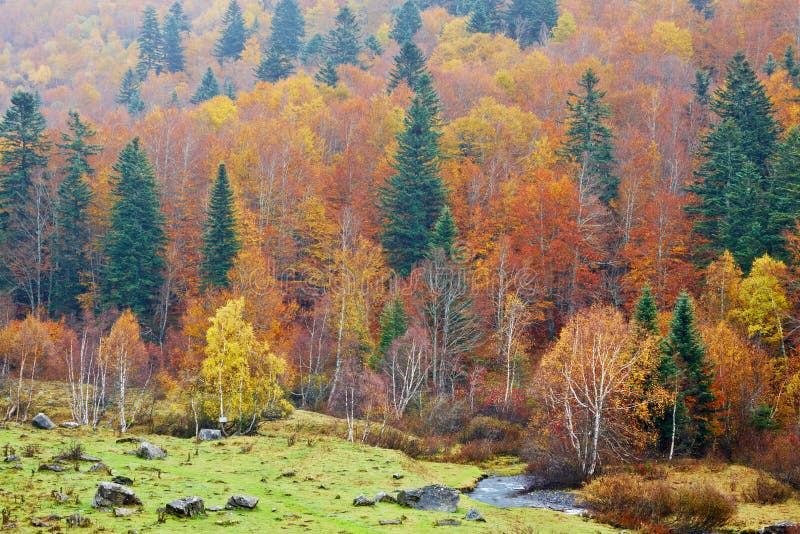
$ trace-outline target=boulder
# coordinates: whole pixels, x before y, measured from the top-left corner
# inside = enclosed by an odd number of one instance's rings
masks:
[[[111,482],[101,482],[99,485],[93,500],[92,506],[96,508],[110,508],[122,506],[142,505],[141,501],[132,490],[125,486]]]
[[[45,471],[62,472],[67,471],[68,467],[61,464],[50,463],[52,464],[41,464],[38,468],[39,471]]]
[[[47,430],[50,430],[56,428],[56,426],[49,417],[42,413],[38,413],[31,421],[32,425],[36,428]]]
[[[74,429],[80,427],[80,424],[76,422],[68,421],[70,422],[62,422],[59,426],[62,428],[70,429]]]
[[[484,522],[486,521],[482,514],[475,508],[471,508],[467,513],[464,518],[464,519],[468,521]]]
[[[381,520],[379,521],[379,525],[383,526],[392,525],[402,525],[402,520],[400,519],[390,519],[388,520]]]
[[[400,505],[420,510],[448,512],[456,512],[460,496],[459,490],[441,485],[431,485],[425,487],[406,490],[401,490],[398,494],[397,501]]]
[[[136,514],[140,513],[140,511],[136,509],[126,508],[122,507],[114,508],[113,513],[115,517],[127,517]]]
[[[123,438],[116,439],[116,443],[140,443],[146,441],[142,438],[136,437],[127,437]]]
[[[5,457],[4,462],[9,463],[17,462],[21,461],[21,459],[18,455],[12,454]]]
[[[107,465],[102,462],[98,462],[90,467],[88,471],[88,472],[93,473],[102,471],[111,474],[111,470]]]
[[[788,521],[783,521],[772,525],[766,526],[758,530],[758,534],[791,534],[800,531],[800,524],[794,522]]]
[[[219,512],[225,510],[225,507],[216,505],[215,506],[211,506],[206,508],[206,511],[209,512]]]
[[[357,496],[353,501],[353,506],[372,506],[376,503],[374,500],[370,499],[363,494]]]
[[[376,496],[374,500],[377,503],[385,502],[390,503],[397,503],[397,499],[392,495],[385,492],[379,492]]]
[[[121,475],[117,475],[112,478],[112,482],[122,485],[127,486],[132,486],[134,481],[129,477]]]
[[[166,512],[179,517],[189,517],[189,518],[205,514],[204,502],[202,498],[193,495],[192,497],[180,498],[167,503],[166,508]]]
[[[404,476],[404,475],[400,473],[395,473],[391,476],[396,480],[399,480],[405,477]]]
[[[158,459],[162,459],[166,457],[166,453],[156,446],[143,440],[134,454],[140,458],[148,460]]]
[[[202,441],[213,440],[218,440],[222,438],[221,430],[217,429],[200,429],[198,435],[198,439]]]
[[[55,490],[54,489],[51,493],[52,498],[59,504],[63,504],[71,500],[70,496]]]
[[[79,511],[75,513],[66,517],[66,522],[68,526],[73,527],[85,528],[91,525],[91,519],[82,515]]]
[[[458,526],[460,525],[460,521],[455,519],[440,519],[440,520],[435,521],[434,526],[438,527],[443,526]]]
[[[227,507],[232,508],[254,509],[258,503],[259,499],[255,497],[244,495],[233,495],[228,499]]]

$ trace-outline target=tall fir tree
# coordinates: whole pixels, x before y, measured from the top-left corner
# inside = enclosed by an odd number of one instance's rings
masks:
[[[497,0],[475,0],[469,18],[467,29],[473,33],[487,33],[491,34],[499,32],[502,25],[502,21]]]
[[[599,79],[590,67],[578,83],[581,89],[579,93],[569,92],[570,98],[567,102],[567,137],[560,153],[579,166],[580,179],[586,186],[586,190],[595,195],[609,207],[617,198],[619,179],[612,171],[615,163],[612,131],[605,123],[610,117],[610,107],[602,101],[607,92],[598,90]]]
[[[70,111],[67,126],[69,131],[61,133],[61,142],[57,146],[67,162],[63,170],[65,176],[58,189],[55,210],[56,227],[53,240],[52,260],[53,266],[52,291],[50,296],[51,312],[56,316],[67,315],[78,316],[81,310],[78,297],[88,290],[80,273],[88,268],[89,263],[89,250],[91,238],[88,209],[94,195],[86,178],[95,172],[88,159],[100,153],[103,147],[90,142],[96,133],[92,126],[82,120],[77,112]]]
[[[401,46],[405,43],[411,41],[422,26],[422,22],[419,9],[414,0],[406,0],[402,5],[394,18],[394,24],[388,36],[393,39]]]
[[[243,14],[237,0],[231,0],[227,8],[222,21],[223,28],[221,34],[214,47],[213,55],[218,61],[220,66],[227,60],[237,61],[241,59],[241,55],[244,50],[247,36]]]
[[[351,9],[347,5],[343,5],[339,10],[336,16],[334,26],[329,32],[325,41],[325,53],[326,59],[336,67],[344,64],[359,65],[358,55],[361,50],[361,29]]]
[[[443,251],[446,259],[451,260],[458,259],[459,251],[457,244],[458,228],[449,206],[446,203],[442,208],[440,214],[433,227],[430,245],[431,250],[439,249]]]
[[[268,50],[273,50],[292,60],[297,59],[302,49],[302,40],[305,36],[305,21],[296,0],[280,0],[276,6],[274,15],[271,24],[271,33],[267,42]]]
[[[446,194],[439,172],[439,163],[441,155],[439,142],[440,134],[437,130],[438,119],[434,113],[435,109],[426,100],[426,95],[416,93],[404,121],[404,129],[398,136],[398,150],[394,157],[393,167],[396,172],[379,191],[379,207],[383,221],[381,240],[390,266],[403,276],[408,275],[415,264],[426,256],[433,238],[434,226],[444,207]]]
[[[217,79],[211,67],[208,67],[206,72],[203,77],[200,85],[193,96],[190,100],[191,103],[196,104],[204,102],[221,94],[221,90]]]
[[[115,98],[115,102],[125,106],[130,115],[137,115],[144,111],[145,105],[142,99],[140,91],[140,80],[132,68],[128,68],[121,82],[119,91]]]
[[[415,90],[421,75],[427,72],[426,60],[418,46],[412,41],[407,41],[402,44],[399,54],[394,57],[394,65],[389,74],[388,90],[390,92],[396,88],[400,83],[405,82],[413,90]]]
[[[262,57],[258,66],[254,71],[256,78],[260,81],[274,83],[280,80],[288,78],[294,70],[291,58],[280,50],[275,48],[270,48]]]
[[[543,43],[548,33],[557,23],[559,14],[556,0],[512,0],[506,15],[506,23],[509,37],[516,40],[522,49],[536,42]]]
[[[234,208],[234,195],[228,178],[225,164],[221,163],[218,168],[217,176],[210,193],[204,232],[202,238],[202,249],[203,257],[201,265],[202,284],[204,288],[227,288],[229,284],[228,273],[234,265],[235,258],[241,247],[240,240],[236,228]]]
[[[772,53],[768,53],[767,58],[761,69],[764,74],[768,77],[772,76],[772,75],[778,68],[778,64],[774,57]]]
[[[154,70],[157,75],[159,75],[164,65],[164,44],[158,17],[155,9],[151,6],[147,6],[143,11],[141,28],[137,39],[139,46],[139,60],[136,69],[140,79],[145,79],[151,70]]]
[[[727,67],[727,75],[724,85],[715,91],[712,108],[722,121],[730,119],[738,126],[742,136],[741,148],[747,159],[754,163],[762,175],[766,173],[768,160],[775,150],[780,130],[773,116],[773,107],[763,85],[758,79],[743,52],[738,51]]]
[[[379,369],[380,364],[389,352],[395,340],[402,338],[406,333],[408,329],[408,317],[402,301],[398,296],[396,296],[386,303],[379,318],[380,332],[380,336],[376,354],[373,355],[370,360],[370,366],[375,370]]]
[[[766,203],[766,194],[762,187],[762,179],[754,163],[746,161],[742,167],[736,171],[726,185],[723,193],[724,213],[719,222],[719,241],[723,250],[729,250],[740,267],[745,271],[749,271],[752,262],[766,250],[774,253],[776,245],[780,242],[780,235],[769,235],[769,212]]]
[[[111,194],[113,201],[110,213],[110,227],[104,242],[104,253],[107,260],[103,285],[103,297],[106,304],[121,309],[129,308],[143,322],[144,318],[155,311],[159,292],[162,286],[164,261],[162,256],[166,242],[164,231],[164,217],[160,210],[157,186],[152,166],[137,137],[125,146],[113,167],[112,186]]]
[[[789,44],[785,50],[783,60],[783,67],[791,78],[797,78],[800,74],[800,65],[797,63],[795,50],[792,44]]]
[[[327,60],[322,66],[315,75],[315,81],[321,84],[331,87],[336,87],[339,81],[339,79],[336,67],[331,60]]]
[[[685,412],[685,418],[675,420],[679,425],[675,430],[675,451],[701,456],[707,452],[713,440],[714,420],[716,409],[716,398],[713,388],[713,367],[706,354],[706,350],[697,327],[692,300],[686,292],[681,292],[676,302],[668,335],[663,344],[665,358],[671,360],[678,385],[676,403],[681,404],[681,411]]]
[[[772,172],[769,178],[770,181],[768,203],[770,207],[769,220],[769,235],[783,237],[785,231],[791,231],[795,225],[795,221],[800,220],[800,126],[795,125],[790,128],[783,141],[779,144],[772,162]],[[774,254],[786,259],[784,254]],[[781,247],[785,252],[785,243]]]
[[[370,35],[365,39],[364,44],[365,48],[369,51],[371,58],[382,55],[384,51],[383,47],[375,35]]]
[[[305,65],[319,65],[325,49],[325,38],[320,34],[315,34],[307,41],[301,53],[300,58],[301,62]]]
[[[635,327],[640,336],[644,337],[652,335],[658,335],[659,331],[658,326],[658,311],[655,299],[652,294],[652,289],[649,283],[645,283],[641,290],[641,294],[636,303],[632,316]]]
[[[163,27],[163,49],[164,67],[169,72],[180,72],[185,70],[185,47],[183,43],[184,34],[186,34],[190,31],[188,18],[183,11],[181,2],[174,2],[164,18]]]

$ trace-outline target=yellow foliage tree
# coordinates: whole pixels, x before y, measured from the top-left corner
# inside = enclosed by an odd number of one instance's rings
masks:
[[[784,337],[783,325],[788,315],[789,304],[782,281],[787,276],[787,267],[782,261],[774,259],[766,254],[760,258],[756,259],[750,273],[741,283],[739,294],[739,308],[733,312],[733,316],[747,329],[748,336],[770,345],[780,347],[781,354],[785,356]]]

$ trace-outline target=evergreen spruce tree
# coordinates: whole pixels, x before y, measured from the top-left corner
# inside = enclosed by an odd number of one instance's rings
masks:
[[[258,66],[255,70],[255,75],[258,80],[273,83],[289,77],[294,70],[291,58],[278,49],[272,47],[262,58]]]
[[[767,55],[767,59],[761,67],[761,72],[767,75],[767,77],[771,76],[778,68],[778,63],[775,59],[771,52]]]
[[[220,95],[222,93],[218,82],[211,67],[208,67],[206,72],[203,77],[200,85],[193,96],[190,100],[191,103],[196,104],[203,102]]]
[[[234,195],[227,176],[225,164],[221,163],[218,168],[217,176],[210,194],[204,233],[202,237],[202,247],[203,259],[201,265],[203,288],[227,288],[229,284],[228,274],[241,247],[240,240],[237,233],[234,209]]]
[[[330,31],[325,41],[325,53],[327,60],[331,62],[335,68],[343,64],[359,65],[358,55],[361,50],[361,30],[351,9],[345,5],[340,8],[335,19],[335,26]]]
[[[421,16],[418,8],[414,0],[406,0],[396,14],[393,27],[388,36],[393,39],[401,46],[405,43],[411,41],[422,26]]]
[[[130,308],[140,319],[154,312],[163,280],[163,260],[162,255],[166,241],[164,230],[164,217],[160,210],[157,187],[152,166],[137,137],[120,152],[117,163],[112,167],[116,174],[112,176],[112,192],[113,203],[110,216],[110,228],[103,244],[107,263],[103,285],[103,296],[106,304],[121,309]]]
[[[433,227],[430,245],[431,250],[441,249],[444,253],[446,259],[451,260],[458,259],[460,251],[457,246],[458,227],[448,205],[446,203],[442,208],[440,214]]]
[[[221,67],[225,60],[231,60],[235,61],[239,60],[244,49],[247,37],[247,33],[241,8],[236,0],[231,0],[222,21],[223,27],[222,32],[214,47],[213,56],[216,57]]]
[[[704,106],[708,105],[710,102],[709,88],[711,83],[711,77],[705,70],[695,70],[695,82],[691,85],[695,93],[695,98],[697,102]]]
[[[611,130],[603,123],[610,118],[610,107],[602,102],[606,93],[597,89],[599,79],[590,67],[578,83],[582,91],[578,94],[570,92],[570,99],[567,103],[568,116],[567,138],[560,153],[568,159],[581,167],[580,179],[584,181],[589,192],[595,194],[604,204],[609,205],[616,199],[619,182],[612,169],[615,163]]]
[[[383,54],[384,50],[382,46],[378,40],[374,35],[370,35],[365,39],[364,44],[367,49],[371,54],[371,57],[380,56]]]
[[[224,95],[232,101],[234,101],[237,99],[237,90],[236,85],[231,79],[227,79],[224,84]]]
[[[318,65],[321,58],[324,52],[325,46],[325,40],[323,36],[319,34],[316,34],[310,38],[303,49],[300,59],[304,65]]]
[[[412,41],[407,41],[402,44],[399,54],[394,59],[394,65],[389,74],[389,78],[388,89],[390,93],[395,88],[402,82],[406,82],[411,89],[415,89],[418,83],[420,76],[427,71],[426,60],[418,46]]]
[[[692,301],[686,292],[681,292],[675,306],[668,336],[664,344],[664,352],[667,357],[671,357],[680,371],[679,401],[686,407],[686,423],[679,428],[676,445],[679,449],[696,456],[702,456],[709,448],[713,439],[714,418],[716,398],[712,388],[713,384],[713,368],[706,355],[706,351],[697,328]]]
[[[164,44],[156,10],[151,6],[147,6],[143,11],[142,20],[142,24],[137,40],[139,44],[139,59],[136,70],[141,80],[146,78],[151,69],[158,75],[164,66]]]
[[[772,173],[770,177],[769,195],[767,204],[770,208],[769,217],[769,236],[783,236],[784,232],[794,229],[796,219],[800,221],[800,126],[795,125],[787,133],[784,140],[778,147],[772,163]],[[786,258],[784,242],[780,247],[785,253],[772,255]]]
[[[754,163],[746,161],[743,166],[734,173],[732,179],[726,183],[723,195],[725,210],[719,221],[719,238],[722,248],[730,251],[737,263],[744,271],[748,271],[754,259],[763,254],[765,250],[773,252],[780,239],[778,235],[767,235],[769,215],[765,204],[765,194],[761,185],[761,177]]]
[[[785,70],[786,70],[790,77],[795,78],[800,74],[800,67],[797,63],[795,56],[795,51],[793,46],[790,44],[788,44],[784,54],[783,62],[783,66]]]
[[[315,80],[320,84],[326,85],[330,87],[336,87],[339,81],[339,79],[336,67],[331,60],[325,62],[315,75]]]
[[[286,57],[291,61],[297,59],[302,49],[302,40],[305,35],[305,21],[296,0],[280,0],[276,6],[271,25],[271,34],[267,42],[268,50]]]
[[[133,116],[138,114],[144,111],[145,105],[142,99],[140,91],[140,82],[138,77],[131,68],[128,68],[122,80],[118,94],[115,98],[115,102],[125,106],[129,114]]]
[[[165,69],[169,72],[180,72],[185,70],[185,61],[183,40],[184,34],[189,32],[189,27],[188,18],[183,11],[182,4],[178,2],[173,3],[164,19],[163,28],[163,56]]]
[[[722,121],[729,119],[735,122],[742,135],[742,150],[747,159],[754,163],[763,176],[767,172],[766,162],[774,152],[779,133],[779,128],[774,120],[772,104],[764,88],[743,53],[739,50],[727,67],[727,74],[724,86],[715,91],[712,108]]]
[[[703,14],[707,19],[711,15],[710,8],[711,0],[690,0],[690,2],[694,8],[697,12]]]
[[[426,256],[433,239],[434,226],[445,205],[445,189],[439,174],[440,149],[439,144],[440,135],[436,128],[438,120],[424,94],[416,93],[404,121],[405,128],[398,136],[398,150],[394,157],[393,166],[396,172],[379,191],[379,207],[383,220],[381,240],[389,265],[403,276],[408,275],[415,264]]]
[[[642,288],[640,298],[638,299],[634,309],[632,318],[637,331],[641,336],[658,335],[659,331],[657,322],[658,318],[658,312],[655,300],[652,294],[650,283],[646,283]]]
[[[86,177],[93,174],[94,170],[89,162],[89,158],[100,153],[102,147],[89,142],[97,133],[88,123],[82,121],[78,113],[70,110],[68,124],[68,132],[61,134],[61,142],[57,145],[66,160],[65,176],[58,190],[55,211],[56,229],[53,241],[53,275],[51,296],[51,313],[57,316],[64,315],[77,315],[81,312],[78,297],[87,290],[79,274],[89,265],[88,253],[91,237],[87,211],[93,195]]]
[[[506,21],[509,37],[516,40],[522,49],[536,42],[542,42],[544,37],[557,23],[559,14],[556,0],[513,0],[506,15]]]
[[[373,355],[370,361],[370,366],[373,370],[377,370],[391,348],[394,341],[404,336],[408,329],[408,318],[402,301],[399,297],[395,296],[391,301],[387,301],[379,318],[380,330],[381,330],[377,353]]]
[[[470,15],[467,28],[471,33],[486,33],[493,34],[500,30],[502,23],[497,0],[475,0]]]

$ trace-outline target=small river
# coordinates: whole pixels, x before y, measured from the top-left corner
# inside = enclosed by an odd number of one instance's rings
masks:
[[[537,477],[530,475],[515,475],[517,476],[489,477],[481,480],[469,495],[473,499],[500,508],[519,508],[526,507],[551,509],[570,514],[580,514],[586,511],[577,505],[578,495],[568,491],[540,489],[534,489],[539,481]]]

